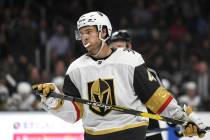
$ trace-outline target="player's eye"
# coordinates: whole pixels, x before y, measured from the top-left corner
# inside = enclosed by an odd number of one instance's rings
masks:
[[[90,34],[94,31],[91,30],[87,30],[87,34]]]

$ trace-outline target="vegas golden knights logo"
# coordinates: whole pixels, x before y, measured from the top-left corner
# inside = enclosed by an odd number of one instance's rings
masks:
[[[89,100],[99,102],[106,104],[112,105],[116,105],[115,104],[114,92],[113,79],[99,79],[95,81],[93,81],[88,83],[88,92]],[[100,107],[93,106],[89,106],[89,109],[95,113],[99,115],[103,116],[109,113],[112,110]]]

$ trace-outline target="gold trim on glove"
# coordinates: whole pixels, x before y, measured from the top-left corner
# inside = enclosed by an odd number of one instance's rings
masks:
[[[185,127],[184,131],[182,132],[183,136],[188,137],[197,136],[198,134],[198,130],[197,126],[193,123],[188,123]]]
[[[58,99],[56,107],[52,108],[52,109],[56,111],[57,110],[61,107],[63,106],[64,102],[64,100],[60,99]]]

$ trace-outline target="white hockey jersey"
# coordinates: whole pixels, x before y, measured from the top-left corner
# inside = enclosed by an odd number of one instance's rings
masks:
[[[79,97],[90,100],[100,102],[107,104],[122,106],[146,112],[147,111],[144,105],[139,99],[135,92],[133,85],[134,79],[134,71],[135,67],[144,64],[144,60],[140,54],[132,50],[122,49],[118,49],[105,59],[95,60],[87,55],[83,55],[71,64],[68,69],[66,74],[69,78],[68,83],[65,77],[65,79],[63,92],[69,95]],[[84,105],[84,110],[82,118],[84,126],[86,133],[96,135],[104,134],[145,125],[148,125],[148,119],[133,115],[125,114],[119,112],[97,107]],[[71,86],[74,85],[78,91],[78,92]]]
[[[147,111],[146,107],[154,113],[160,114],[167,117],[178,118],[176,119],[187,118],[186,114],[178,104],[171,94],[163,87],[159,83],[153,76],[145,65],[142,56],[138,53],[132,50],[126,49],[117,49],[112,51],[112,54],[101,60],[96,60],[90,56],[84,55],[79,58],[70,65],[68,69],[64,80],[63,93],[72,96],[85,99],[112,105],[123,106],[145,112]],[[139,127],[148,125],[148,119],[107,109],[99,107],[78,104],[70,101],[64,101],[64,105],[57,110],[52,110],[52,113],[57,116],[68,122],[76,121],[80,118],[82,118],[84,127],[86,134],[93,135],[101,135],[130,129],[135,127],[137,131]]]

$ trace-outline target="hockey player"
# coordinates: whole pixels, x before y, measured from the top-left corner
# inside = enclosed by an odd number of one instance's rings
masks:
[[[110,41],[110,46],[114,48],[127,48],[131,49],[132,47],[132,38],[130,34],[127,30],[118,30],[114,32],[113,31]],[[158,121],[150,119],[149,122],[148,130],[156,129],[160,128],[159,125]],[[146,137],[146,140],[162,140],[162,136],[159,132],[158,134],[151,135]],[[159,80],[155,71],[149,68],[149,72],[155,76],[156,80]]]
[[[116,48],[125,48],[132,49],[132,45],[131,41],[132,43],[132,38],[128,31],[126,30],[119,30],[117,31],[116,31],[112,33],[110,41],[111,41],[110,46]]]
[[[113,111],[109,109],[99,107],[83,105],[73,102],[60,99],[48,98],[48,94],[53,91],[59,94],[63,94],[99,102],[114,105],[123,106],[146,112],[146,106],[153,112],[168,117],[189,121],[192,123],[185,124],[183,134],[189,136],[197,136],[202,137],[206,132],[202,130],[206,127],[193,113],[187,113],[178,105],[176,101],[166,89],[160,85],[147,69],[144,63],[142,56],[137,52],[125,49],[116,49],[110,48],[107,42],[111,35],[112,29],[111,23],[106,15],[100,12],[91,12],[81,16],[77,22],[77,26],[79,33],[78,39],[81,39],[83,44],[87,51],[88,52],[76,60],[69,66],[64,80],[63,91],[59,91],[55,84],[49,83],[34,85],[33,89],[38,90],[42,95],[41,103],[44,109],[50,112],[68,122],[74,123],[81,118],[82,119],[85,132],[84,136],[85,140],[144,140],[148,124],[148,119],[138,116],[128,114],[124,114],[117,111]]]

